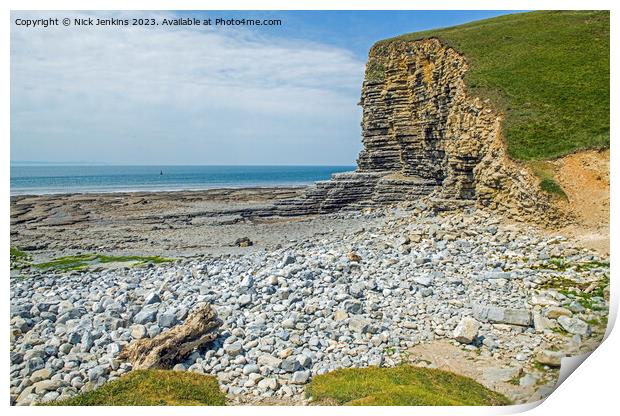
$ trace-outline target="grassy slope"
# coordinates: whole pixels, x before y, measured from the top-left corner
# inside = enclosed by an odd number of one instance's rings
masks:
[[[405,406],[464,405],[502,405],[509,404],[508,400],[500,394],[487,389],[478,383],[468,378],[436,369],[428,369],[404,365],[393,368],[382,368],[372,367],[360,369],[343,369],[314,377],[305,392],[319,404],[360,405],[401,405]]]
[[[567,11],[561,12],[545,11],[508,15],[449,28],[413,33],[378,42],[375,48],[395,40],[415,40],[432,37],[437,37],[465,55],[470,65],[466,80],[470,93],[489,99],[505,114],[504,133],[510,157],[521,160],[543,160],[561,156],[579,149],[609,147],[610,91],[610,32],[609,11]]]
[[[50,405],[71,406],[150,406],[163,405],[176,406],[205,405],[221,406],[225,405],[225,396],[220,390],[216,377],[187,372],[167,370],[143,370],[141,371],[133,371],[116,380],[107,383],[98,389],[90,392],[84,393],[64,401],[51,402]]]

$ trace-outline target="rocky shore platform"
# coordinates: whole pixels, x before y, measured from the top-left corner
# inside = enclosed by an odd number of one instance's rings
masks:
[[[251,250],[276,247],[281,244],[323,232],[328,232],[332,226],[338,227],[338,221],[317,219],[311,222],[309,217],[286,218],[268,217],[247,218],[255,214],[268,213],[276,203],[298,198],[305,189],[300,187],[219,189],[200,191],[143,192],[11,196],[11,245],[19,248],[40,261],[61,256],[87,252],[101,252],[117,255],[158,255],[175,258],[211,254],[228,254],[246,252],[235,245],[236,238],[248,237],[253,243]]]
[[[122,353],[133,341],[154,338],[184,323],[193,312],[208,303],[221,321],[216,338],[172,366],[176,370],[216,375],[231,404],[307,404],[304,387],[316,375],[346,367],[393,366],[403,363],[448,370],[466,375],[517,402],[535,401],[548,395],[556,384],[562,357],[591,351],[600,343],[606,328],[609,297],[609,258],[523,223],[510,223],[482,209],[436,213],[419,202],[396,208],[365,209],[303,217],[247,216],[248,209],[263,209],[276,201],[298,197],[299,189],[273,189],[200,192],[12,197],[11,202],[11,243],[37,261],[81,253],[156,255],[173,259],[170,263],[91,268],[69,271],[29,268],[12,271],[10,287],[11,320],[10,387],[12,404],[25,405],[67,398],[99,387],[133,369]]]

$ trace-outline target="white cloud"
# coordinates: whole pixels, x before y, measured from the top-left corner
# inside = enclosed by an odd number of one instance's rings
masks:
[[[285,164],[308,163],[352,163],[359,149],[359,110],[357,106],[364,64],[349,51],[326,45],[297,40],[261,36],[261,29],[248,30],[181,28],[106,27],[29,29],[13,25],[11,35],[11,160],[91,161],[117,163],[190,163],[199,164],[270,163]],[[77,13],[36,13],[14,12],[11,19],[72,15]],[[104,12],[92,13],[104,18]]]

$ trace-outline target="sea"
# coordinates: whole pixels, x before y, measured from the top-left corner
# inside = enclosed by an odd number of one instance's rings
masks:
[[[161,191],[200,190],[226,188],[301,186],[328,179],[335,173],[355,170],[355,166],[121,166],[103,165],[99,166],[65,165],[11,165],[10,182],[10,195],[39,194],[119,192],[142,191]]]

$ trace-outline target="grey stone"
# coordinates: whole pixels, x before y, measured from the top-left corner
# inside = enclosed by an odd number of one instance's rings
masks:
[[[254,283],[254,278],[250,275],[248,275],[244,277],[241,282],[240,285],[242,288],[248,289],[252,287]]]
[[[519,381],[519,385],[523,387],[529,387],[534,385],[538,382],[539,378],[535,375],[531,374],[525,374]]]
[[[139,325],[132,325],[130,335],[135,339],[141,339],[146,337],[147,333],[146,327],[143,325],[137,324]]]
[[[152,293],[147,294],[144,301],[143,305],[149,305],[159,303],[161,302],[161,299],[158,293],[154,292],[150,292]]]
[[[70,332],[67,336],[67,340],[70,344],[75,345],[79,344],[81,340],[81,335],[77,332]]]
[[[349,319],[349,321],[348,326],[351,331],[357,333],[367,333],[370,325],[370,322],[366,319],[360,316],[354,316]]]
[[[99,365],[92,368],[87,372],[89,381],[94,382],[95,382],[106,373],[106,371],[105,367]]]
[[[553,320],[546,317],[539,313],[533,313],[533,319],[534,327],[537,332],[542,332],[553,329],[553,328],[557,327],[557,323]]]
[[[246,375],[247,375],[255,373],[259,373],[259,369],[258,365],[254,364],[248,364],[243,367],[243,374]]]
[[[232,343],[227,344],[224,346],[224,350],[229,356],[234,357],[240,354],[243,350],[243,348],[241,342],[237,341]]]
[[[157,313],[157,309],[149,308],[151,309],[144,309],[139,312],[134,316],[133,321],[134,323],[143,325],[149,323],[155,322],[156,320]]]
[[[281,362],[280,367],[283,371],[290,373],[295,371],[299,369],[299,364],[296,359],[297,358],[291,357],[287,358]]]
[[[349,292],[353,297],[357,298],[361,298],[364,294],[365,285],[361,283],[356,283],[349,286]]]
[[[569,333],[578,335],[583,336],[589,336],[591,333],[591,329],[587,323],[577,318],[570,318],[566,316],[560,316],[557,320],[560,326]]]
[[[420,275],[422,276],[417,276],[413,279],[415,283],[422,286],[427,287],[431,285],[433,281],[432,277],[428,275]]]
[[[529,310],[525,309],[508,308],[486,305],[474,305],[473,310],[473,315],[475,319],[484,322],[490,322],[523,326],[531,326],[531,316]]]
[[[357,300],[346,300],[343,305],[345,311],[351,314],[358,314],[362,313],[363,309],[363,303]]]
[[[238,302],[239,306],[245,306],[251,303],[252,302],[252,298],[251,295],[247,294],[243,294],[245,295],[241,295],[238,299]]]
[[[157,321],[159,326],[163,328],[169,328],[173,326],[177,323],[177,319],[176,314],[168,312],[164,312],[166,313],[160,313],[158,316]]]
[[[264,378],[257,383],[258,387],[265,390],[275,390],[277,389],[279,385],[278,381],[274,378]]]
[[[264,366],[268,367],[272,369],[277,369],[281,366],[282,360],[276,357],[269,355],[262,355],[257,358],[257,364],[260,366]]]
[[[307,371],[298,371],[294,373],[290,381],[294,384],[304,384],[308,382],[310,377],[310,371],[306,370]]]
[[[308,355],[302,354],[297,356],[297,361],[301,367],[306,368],[310,368],[312,364],[312,359]]]

